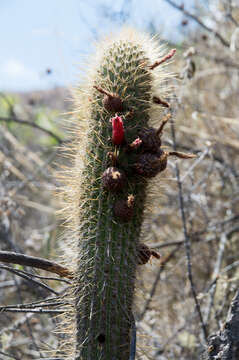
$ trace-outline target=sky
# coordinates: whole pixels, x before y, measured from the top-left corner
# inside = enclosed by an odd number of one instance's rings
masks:
[[[141,30],[146,30],[151,21],[164,38],[173,40],[178,39],[179,29],[182,18],[181,13],[172,8],[163,0],[152,0],[149,7],[149,0],[89,0],[85,1],[81,0],[0,0],[0,91],[26,91],[46,89],[57,86],[69,86],[75,83],[79,78],[81,64],[87,55],[93,51],[95,41],[104,34],[124,24],[132,26]],[[125,11],[127,16],[122,11],[122,6]]]

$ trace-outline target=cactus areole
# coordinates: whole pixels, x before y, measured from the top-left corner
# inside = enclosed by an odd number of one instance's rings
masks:
[[[72,238],[68,236],[69,242],[68,246],[74,246],[74,279],[75,348],[73,358],[79,360],[130,360],[131,331],[133,320],[133,307],[136,272],[136,267],[143,261],[139,257],[139,246],[149,181],[148,177],[154,177],[167,166],[160,166],[161,149],[154,149],[162,143],[152,130],[152,126],[158,127],[162,119],[162,107],[152,101],[154,95],[164,96],[169,92],[164,87],[168,75],[160,61],[165,55],[165,51],[158,47],[158,41],[154,40],[130,30],[124,30],[117,36],[100,44],[98,54],[94,59],[95,64],[89,70],[87,81],[76,90],[75,102],[79,112],[75,151],[75,163],[68,180],[68,184],[71,189],[69,200],[70,226],[74,231]],[[147,138],[151,133],[154,138],[150,142]],[[158,61],[161,66],[151,66]],[[153,169],[149,169],[151,160]]]

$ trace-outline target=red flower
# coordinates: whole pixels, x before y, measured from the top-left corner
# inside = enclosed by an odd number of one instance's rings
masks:
[[[124,130],[123,121],[121,117],[117,116],[115,116],[115,117],[111,119],[112,125],[112,141],[114,144],[115,145],[120,145],[123,143],[124,139]]]

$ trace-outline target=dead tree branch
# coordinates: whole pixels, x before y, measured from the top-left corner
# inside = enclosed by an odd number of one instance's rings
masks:
[[[0,119],[0,121],[7,122],[7,123],[14,122],[18,123],[22,125],[30,126],[37,129],[42,131],[43,132],[44,132],[55,139],[60,144],[62,143],[62,139],[57,135],[55,134],[51,131],[42,127],[37,124],[33,122],[30,122],[26,120],[19,119],[15,117],[5,117],[1,116]]]
[[[191,251],[191,244],[187,229],[186,218],[184,206],[183,193],[182,184],[180,176],[180,172],[177,164],[175,165],[176,173],[176,177],[178,186],[179,196],[179,203],[182,221],[184,234],[184,241],[186,253],[187,261],[188,278],[190,283],[192,293],[196,308],[198,314],[202,329],[205,342],[207,342],[207,336],[208,338],[207,330],[206,326],[203,320],[202,314],[199,302],[197,296],[196,290],[192,274]],[[171,130],[173,142],[173,147],[175,151],[176,149],[176,138],[173,120],[171,122]]]
[[[5,263],[10,263],[15,264],[32,267],[42,269],[46,271],[60,275],[62,277],[66,277],[70,279],[72,279],[73,275],[68,269],[54,262],[41,258],[26,255],[12,252],[4,251],[0,251],[0,261],[4,262]]]
[[[180,11],[186,16],[192,19],[205,30],[215,35],[216,39],[217,37],[223,45],[229,48],[230,47],[230,43],[219,33],[215,30],[211,28],[206,25],[195,15],[184,9],[184,6],[180,5],[178,5],[174,2],[171,0],[165,0],[166,2],[175,8]]]

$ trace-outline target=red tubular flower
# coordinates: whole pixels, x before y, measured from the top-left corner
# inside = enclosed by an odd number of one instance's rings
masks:
[[[117,116],[115,116],[115,117],[111,119],[112,125],[112,141],[114,144],[115,145],[120,145],[123,143],[124,139],[124,130],[123,121],[121,117]]]

